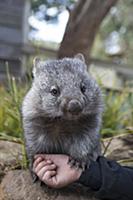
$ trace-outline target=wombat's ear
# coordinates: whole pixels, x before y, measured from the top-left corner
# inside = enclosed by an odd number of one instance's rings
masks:
[[[41,59],[37,57],[35,57],[33,61],[33,76],[35,77],[37,73],[37,71],[38,71],[40,67],[40,63]]]
[[[83,54],[79,53],[75,55],[74,58],[78,58],[79,59],[83,62],[85,63],[85,59]]]

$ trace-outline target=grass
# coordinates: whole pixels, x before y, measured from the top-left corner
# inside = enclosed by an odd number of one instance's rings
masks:
[[[129,132],[131,127],[133,128],[133,93],[129,91],[130,90],[126,88],[122,90],[124,91],[113,92],[115,91],[106,92],[105,99],[105,111],[103,115],[103,126],[101,132],[103,136],[104,137],[115,136],[113,135]],[[132,129],[131,130],[132,132]]]
[[[21,118],[21,106],[23,98],[27,90],[28,90],[29,84],[25,84],[25,85],[20,82],[16,82],[15,78],[10,76],[9,74],[8,67],[7,70],[7,87],[0,86],[0,140],[3,140],[10,141],[22,144],[22,161],[18,160],[18,165],[22,167],[20,168],[26,168],[27,166],[27,161],[23,139],[22,119]]]
[[[7,134],[7,136],[11,136],[15,137],[22,138],[22,132],[21,113],[21,106],[22,100],[27,88],[27,86],[23,87],[17,83],[16,82],[15,78],[13,76],[12,78],[8,76],[8,88],[0,87],[0,94],[1,98],[0,103],[0,136],[2,132],[3,133]]]

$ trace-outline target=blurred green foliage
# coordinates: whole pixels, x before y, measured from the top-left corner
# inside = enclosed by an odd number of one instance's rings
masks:
[[[7,73],[8,80],[8,84],[7,88],[6,88],[2,86],[0,88],[0,97],[1,95],[0,102],[0,138],[4,138],[5,137],[10,140],[12,135],[12,139],[18,138],[23,139],[22,130],[21,111],[21,106],[23,97],[26,92],[28,88],[28,85],[25,84],[25,85],[18,84],[18,82],[16,82],[15,78],[10,76],[8,72]]]
[[[125,133],[129,131],[130,133],[130,128],[132,127],[133,130],[133,128],[133,92],[130,92],[129,89],[124,88],[123,91],[111,91],[111,90],[107,92],[108,91],[105,91],[106,95],[104,96],[105,102],[105,110],[103,116],[103,124],[101,132],[103,137],[107,137]]]
[[[115,59],[115,62],[117,59],[117,62],[127,64],[132,67],[133,59],[132,52],[133,54],[133,20],[132,16],[133,10],[133,0],[129,0],[127,1],[123,0],[119,0],[117,4],[113,7],[112,7],[110,11],[103,21],[98,32],[96,37],[94,46],[92,52],[92,56],[102,59]],[[108,38],[111,33],[113,33],[113,32],[117,33],[119,37],[119,43],[121,50],[121,55],[115,56],[117,57],[112,57],[106,53],[105,48],[105,42]]]

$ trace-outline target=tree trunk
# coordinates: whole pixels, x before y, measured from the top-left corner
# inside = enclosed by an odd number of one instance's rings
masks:
[[[79,0],[75,5],[74,9],[71,11],[69,19],[63,39],[58,53],[58,57],[61,58],[65,56],[71,57],[73,56],[77,53],[83,53],[85,57],[89,64],[89,59],[91,50],[95,37],[95,36],[102,21],[109,11],[112,6],[118,1],[116,0]]]

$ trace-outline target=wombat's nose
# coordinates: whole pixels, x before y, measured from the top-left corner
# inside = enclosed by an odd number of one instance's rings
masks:
[[[82,107],[81,103],[77,100],[73,100],[69,101],[67,109],[69,113],[70,112],[72,114],[77,114],[81,112],[82,111]]]

